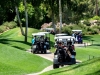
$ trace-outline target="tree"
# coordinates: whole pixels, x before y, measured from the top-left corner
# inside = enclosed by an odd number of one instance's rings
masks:
[[[25,42],[27,42],[27,38],[28,30],[28,18],[27,9],[27,5],[26,0],[24,0],[25,10],[26,23],[25,34]]]
[[[19,16],[18,5],[17,7],[18,2],[17,4],[16,0],[14,0],[15,6],[16,15],[18,20],[19,26],[20,24],[21,34],[24,35],[25,35],[24,30],[23,30],[21,21]]]

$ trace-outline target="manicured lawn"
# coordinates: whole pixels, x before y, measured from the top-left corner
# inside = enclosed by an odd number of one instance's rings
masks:
[[[24,41],[24,36],[22,36],[19,28],[14,28],[16,29],[13,29],[3,33],[4,34],[0,35],[0,75],[22,75],[36,72],[40,71],[46,67],[52,64],[52,62],[35,55],[30,53],[26,52],[27,49],[30,49],[31,45],[32,33],[39,32],[39,30],[31,28],[28,29],[28,41],[26,44]],[[90,43],[92,42],[88,40],[94,40],[93,45],[89,46],[85,48],[86,47],[80,48],[76,48],[77,56],[76,54],[76,59],[83,61],[81,64],[73,65],[63,68],[54,70],[43,74],[41,75],[67,75],[65,74],[70,75],[86,75],[86,74],[90,75],[94,74],[92,75],[99,75],[100,65],[99,66],[100,58],[96,58],[99,57],[100,57],[100,35],[87,35],[89,36],[85,36],[84,39],[85,42],[90,42]],[[56,51],[55,50],[55,48],[53,48],[54,44],[54,35],[49,35],[51,36],[50,38],[51,42],[50,44],[52,48],[51,49],[52,52]],[[95,59],[88,61],[86,60],[89,60],[89,57],[90,55],[92,59],[93,57],[97,59]]]
[[[96,57],[100,57],[100,49],[89,47],[85,47],[87,48],[84,47],[82,48],[76,48],[76,54],[77,52],[76,59],[83,61],[86,61],[90,59],[88,58],[93,58],[93,56]]]
[[[82,63],[69,66],[68,66],[64,68],[60,68],[46,72],[40,75],[100,75],[100,35],[89,35],[84,37],[84,42],[88,42],[92,44],[91,46],[83,47],[76,47],[76,51],[77,55],[76,54],[76,59],[82,61]],[[93,42],[88,40],[94,40],[93,43],[93,44],[91,43]],[[53,51],[54,53],[54,48]]]
[[[27,30],[29,30],[28,39],[28,43],[25,43],[24,41],[24,37],[21,35],[20,30],[19,28],[15,28],[15,29],[10,30],[6,32],[1,35],[0,36],[0,75],[23,75],[36,72],[40,71],[46,67],[52,64],[52,62],[42,58],[33,54],[26,52],[27,49],[30,49],[31,45],[31,37],[32,39],[31,34],[34,32],[38,32],[38,30],[30,28]]]
[[[60,68],[46,72],[42,74],[39,75],[100,75],[100,58],[96,58],[94,59],[93,59],[89,61],[84,62],[80,64],[73,65],[62,68]]]

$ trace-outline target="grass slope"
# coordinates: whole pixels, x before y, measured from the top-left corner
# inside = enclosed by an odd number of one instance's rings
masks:
[[[75,51],[76,49],[77,56],[76,54],[76,59],[83,61],[81,64],[74,65],[68,66],[64,68],[61,68],[49,71],[42,74],[40,75],[100,75],[100,35],[87,35],[89,36],[84,36],[84,38],[83,38],[85,42],[88,42],[92,44],[91,46],[83,47],[78,47],[80,48],[76,47]],[[93,43],[93,44],[91,43],[93,42],[88,40],[94,40]],[[90,59],[89,61],[89,57],[90,55]],[[93,58],[94,56],[94,60]]]
[[[22,75],[30,73],[32,73],[40,71],[46,67],[52,64],[51,61],[49,61],[33,54],[29,53],[28,53],[25,51],[31,47],[31,36],[32,32],[38,32],[38,30],[29,28],[28,31],[29,29],[28,39],[28,43],[26,43],[22,40],[24,40],[24,37],[21,35],[20,30],[19,28],[14,28],[16,29],[13,29],[3,33],[4,34],[0,35],[0,75]]]
[[[60,68],[46,72],[40,75],[100,75],[100,58],[96,58],[94,59],[93,59],[89,61],[84,62],[80,64],[68,66],[63,68]]]
[[[87,61],[90,57],[90,59],[94,57],[100,57],[100,48],[99,50],[96,46],[96,48],[92,47],[94,48],[90,47],[85,47],[87,48],[81,47],[83,48],[76,48],[76,54],[77,52],[76,59],[83,61]]]

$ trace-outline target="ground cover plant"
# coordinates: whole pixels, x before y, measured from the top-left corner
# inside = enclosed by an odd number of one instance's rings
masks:
[[[51,62],[47,60],[33,54],[26,52],[27,49],[30,49],[31,45],[31,38],[32,40],[31,34],[34,32],[38,32],[38,30],[30,28],[27,30],[29,30],[28,39],[28,43],[26,43],[24,42],[24,38],[21,34],[20,32],[20,28],[14,28],[16,29],[12,29],[0,35],[0,75],[22,75],[36,72],[40,71],[46,67],[52,64]]]

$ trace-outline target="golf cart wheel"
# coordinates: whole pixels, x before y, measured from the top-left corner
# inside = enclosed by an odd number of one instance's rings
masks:
[[[75,58],[71,58],[71,60],[72,64],[76,64],[76,59]]]
[[[33,53],[36,53],[36,51],[33,51]]]
[[[44,53],[46,54],[47,52],[45,49]]]
[[[53,64],[53,67],[54,69],[59,68],[59,64]]]
[[[41,51],[41,54],[43,54],[43,51]]]

